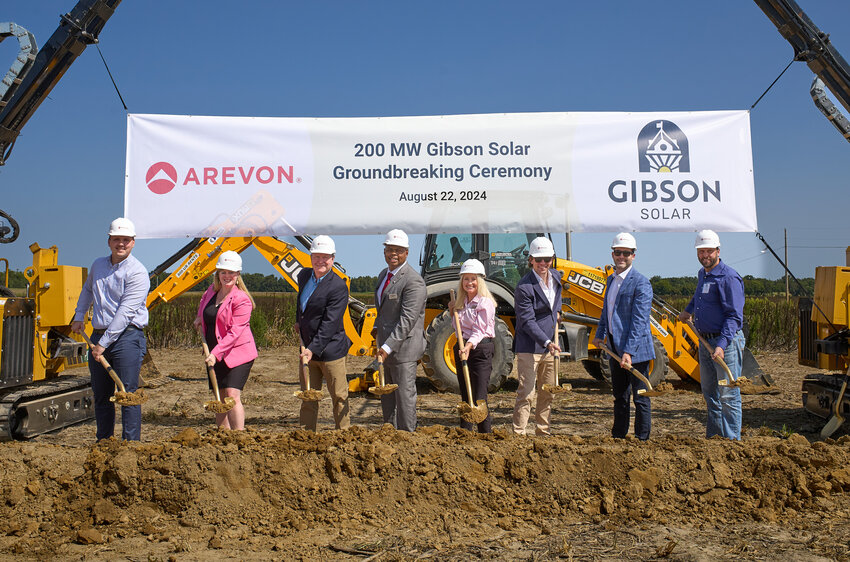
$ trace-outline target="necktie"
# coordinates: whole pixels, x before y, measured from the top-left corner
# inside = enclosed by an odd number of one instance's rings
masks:
[[[392,273],[388,272],[386,276],[386,280],[381,291],[381,301],[383,301],[383,297],[393,275]]]

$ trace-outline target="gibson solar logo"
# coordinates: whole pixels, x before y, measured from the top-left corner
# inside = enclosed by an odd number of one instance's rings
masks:
[[[649,123],[641,130],[638,136],[638,146],[639,172],[689,172],[690,170],[687,138],[678,126],[669,121],[662,120]]]
[[[617,179],[610,182],[607,191],[609,199],[616,203],[706,203],[710,201],[721,202],[721,181],[693,177],[689,175],[691,171],[689,141],[682,129],[673,122],[665,120],[655,120],[646,124],[640,131],[637,137],[638,172],[659,175],[655,179]],[[639,208],[640,220],[673,220],[691,219],[691,209],[687,207],[674,207],[666,205],[659,207]],[[661,179],[666,176],[672,179]]]
[[[233,185],[239,184],[245,185],[255,182],[266,185],[272,183],[282,184],[300,182],[301,178],[294,177],[294,167],[290,165],[285,167],[280,165],[204,167],[200,168],[189,167],[181,181],[176,169],[172,164],[162,161],[151,165],[147,171],[145,181],[148,188],[154,193],[159,195],[168,194],[179,182],[182,186]]]

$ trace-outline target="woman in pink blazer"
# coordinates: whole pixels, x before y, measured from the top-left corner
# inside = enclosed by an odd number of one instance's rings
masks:
[[[254,302],[241,277],[242,261],[238,253],[231,251],[224,251],[217,260],[213,283],[202,296],[194,326],[203,334],[211,353],[205,358],[206,364],[214,368],[218,385],[224,398],[229,396],[235,400],[235,405],[228,413],[216,413],[216,425],[228,429],[243,430],[245,416],[241,398],[241,392],[248,378],[252,365],[258,354],[249,324]]]

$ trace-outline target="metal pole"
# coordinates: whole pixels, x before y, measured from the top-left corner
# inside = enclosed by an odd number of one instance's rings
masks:
[[[570,233],[569,231],[565,233],[566,247],[566,259],[572,261],[571,250],[571,231]]]
[[[789,278],[788,273],[786,268],[785,277],[785,282],[786,302],[789,302],[790,298],[789,287]],[[785,248],[784,252],[785,260],[784,260],[787,265],[788,261],[788,256],[787,233],[787,229],[784,229],[784,244]]]

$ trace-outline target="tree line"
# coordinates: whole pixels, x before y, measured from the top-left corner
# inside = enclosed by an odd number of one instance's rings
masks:
[[[672,296],[692,296],[697,282],[697,277],[666,277],[654,276],[650,279],[655,295]],[[254,273],[246,273],[242,275],[248,288],[253,292],[292,292],[296,291],[284,279],[277,275]],[[746,295],[756,297],[785,295],[785,278],[773,280],[746,275],[744,279]],[[373,293],[378,281],[376,276],[359,276],[351,278],[351,293]],[[800,280],[803,290],[791,279],[789,286],[790,295],[795,297],[812,295],[814,290],[814,278],[804,278]],[[26,288],[27,281],[22,272],[9,270],[9,288]],[[193,288],[193,292],[205,291],[212,279],[206,279]],[[166,278],[166,273],[151,281],[153,287]]]

